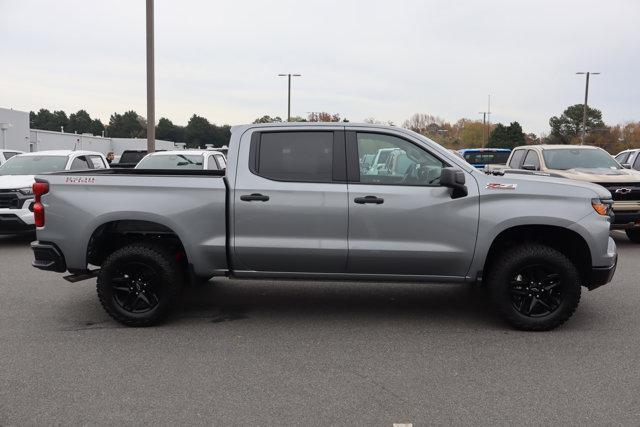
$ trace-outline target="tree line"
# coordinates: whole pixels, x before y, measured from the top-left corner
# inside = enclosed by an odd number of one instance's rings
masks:
[[[121,113],[113,113],[110,117],[108,124],[104,125],[100,119],[92,118],[86,110],[81,110],[68,116],[64,111],[58,110],[51,112],[46,109],[41,109],[37,112],[30,111],[30,127],[34,129],[60,131],[71,133],[101,135],[108,137],[131,138],[146,138],[147,121],[144,117],[132,110]],[[160,118],[156,127],[156,138],[177,142],[185,142],[190,148],[203,147],[208,144],[218,147],[228,144],[231,134],[229,125],[218,125],[211,123],[204,117],[194,114],[189,120],[186,126],[177,125],[165,117]]]
[[[525,133],[517,120],[506,125],[501,123],[486,125],[482,121],[464,118],[452,123],[434,115],[422,113],[416,113],[402,123],[403,127],[424,135],[451,149],[486,147],[507,148],[530,144],[579,144],[581,138],[583,114],[583,104],[568,106],[560,115],[551,117],[549,121],[551,133],[539,136],[532,133]],[[37,129],[92,134],[128,138],[146,138],[146,119],[133,110],[111,114],[108,124],[104,125],[98,118],[92,118],[87,111],[81,110],[68,116],[64,111],[41,109],[37,112],[30,111],[31,129]],[[207,118],[194,114],[185,126],[175,124],[167,118],[161,117],[156,127],[156,138],[177,142],[185,142],[188,147],[203,147],[208,144],[218,147],[228,144],[230,137],[230,126],[211,123]],[[640,147],[640,121],[609,126],[604,123],[601,110],[588,106],[585,144],[599,146],[613,154],[626,149]],[[305,117],[295,116],[290,119],[294,122],[349,122],[338,113],[312,112]],[[255,119],[253,123],[274,123],[286,121],[278,116],[264,115]],[[365,122],[395,126],[393,122],[367,118]]]

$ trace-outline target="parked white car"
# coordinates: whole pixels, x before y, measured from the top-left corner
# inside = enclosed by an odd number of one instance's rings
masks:
[[[626,168],[640,170],[640,157],[638,154],[640,153],[640,149],[632,149],[626,150],[621,152],[614,156],[615,160]]]
[[[0,165],[4,164],[4,163],[12,157],[21,154],[23,154],[23,152],[18,150],[0,150]]]
[[[170,151],[161,151],[148,154],[136,165],[135,169],[177,170],[184,170],[188,169],[199,170],[222,170],[226,169],[226,157],[221,152],[214,150],[174,150]]]
[[[13,155],[0,166],[0,234],[10,234],[34,231],[33,198],[32,186],[34,182],[34,175],[63,171],[91,169],[104,169],[109,167],[104,155],[98,152],[86,151],[55,150]]]

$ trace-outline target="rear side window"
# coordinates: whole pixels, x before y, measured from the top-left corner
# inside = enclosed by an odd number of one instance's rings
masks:
[[[270,179],[281,181],[312,182],[332,182],[333,132],[270,132],[261,134],[260,142],[257,148],[256,171],[258,175]]]
[[[516,169],[519,168],[522,163],[523,158],[525,153],[525,150],[514,150],[513,154],[509,163],[509,167]]]
[[[4,152],[4,156],[6,160],[8,160],[12,157],[21,153],[17,152]]]

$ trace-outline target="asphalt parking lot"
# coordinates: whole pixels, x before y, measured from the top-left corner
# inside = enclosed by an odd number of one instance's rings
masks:
[[[59,275],[32,269],[28,238],[0,238],[0,425],[85,424],[143,424],[158,423],[246,425],[389,425],[393,423],[434,424],[640,424],[640,264],[640,247],[629,243],[623,234],[615,234],[621,257],[614,283],[592,292],[584,291],[580,309],[566,325],[553,332],[527,333],[510,330],[493,314],[481,289],[457,285],[250,282],[221,279],[188,292],[183,309],[161,327],[138,329],[121,327],[105,315],[95,295],[95,281],[68,284]]]

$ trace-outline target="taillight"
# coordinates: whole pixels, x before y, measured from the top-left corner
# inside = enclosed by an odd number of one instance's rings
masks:
[[[33,209],[35,222],[36,227],[43,227],[45,223],[45,213],[44,206],[41,202],[41,196],[49,192],[49,186],[48,182],[39,182],[34,183],[32,187],[35,198],[35,201],[33,205]]]

